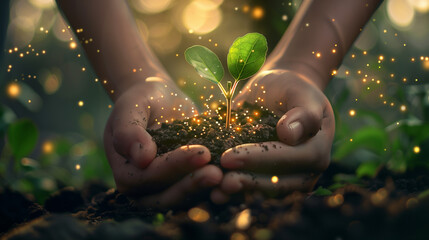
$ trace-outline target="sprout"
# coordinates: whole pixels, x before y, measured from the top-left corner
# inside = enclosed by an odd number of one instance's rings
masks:
[[[227,107],[226,128],[229,127],[231,120],[231,105],[233,96],[239,81],[246,79],[257,73],[264,63],[266,58],[267,48],[267,43],[266,39],[262,34],[256,33],[249,33],[236,39],[231,46],[227,58],[227,65],[230,73],[234,79],[234,83],[228,80],[226,90],[221,83],[221,81],[224,75],[224,69],[217,55],[204,46],[196,45],[189,48],[185,51],[185,57],[187,62],[192,65],[200,76],[218,85],[226,99]]]

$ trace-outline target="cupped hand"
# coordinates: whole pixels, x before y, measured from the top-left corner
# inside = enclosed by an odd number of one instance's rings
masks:
[[[262,72],[250,80],[243,88],[241,92],[235,99],[235,107],[239,107],[243,102],[256,103],[274,111],[278,116],[282,116],[278,122],[276,128],[279,141],[244,144],[224,152],[221,158],[221,166],[230,170],[225,174],[219,187],[213,190],[211,194],[212,200],[217,203],[225,203],[232,194],[249,191],[260,191],[272,195],[283,195],[293,191],[311,191],[321,173],[328,167],[330,160],[330,154],[335,128],[333,110],[328,100],[321,90],[309,79],[302,75],[286,70],[271,70]]]
[[[106,125],[104,136],[104,142],[106,154],[114,175],[115,182],[118,190],[134,197],[138,205],[162,208],[173,207],[183,204],[186,200],[204,190],[219,184],[222,178],[222,173],[220,169],[212,165],[206,165],[210,160],[210,152],[206,147],[199,145],[185,146],[156,157],[157,147],[146,129],[159,127],[160,123],[187,116],[191,116],[195,113],[193,104],[171,81],[157,77],[149,77],[144,81],[138,82],[122,93],[117,99],[113,110]]]

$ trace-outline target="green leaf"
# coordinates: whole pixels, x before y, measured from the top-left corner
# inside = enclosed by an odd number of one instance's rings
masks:
[[[203,46],[197,45],[188,48],[185,52],[185,58],[187,62],[193,66],[200,76],[216,84],[218,84],[222,79],[224,75],[224,70],[222,65],[219,59],[216,54],[209,49]]]
[[[429,197],[429,189],[426,190],[421,192],[417,197],[420,201],[421,200]]]
[[[375,153],[379,155],[383,154],[385,148],[388,143],[388,137],[386,132],[382,129],[375,127],[364,127],[355,132],[351,137],[354,141],[343,140],[344,142],[334,151],[333,158],[335,162],[342,159],[356,150],[361,148],[370,150]]]
[[[366,162],[361,164],[356,170],[356,175],[360,178],[365,176],[368,177],[372,178],[376,175],[378,167],[379,167],[379,163],[372,161],[368,162]]]
[[[27,119],[20,119],[9,125],[7,132],[7,136],[8,142],[11,148],[13,156],[18,159],[26,156],[31,153],[35,146],[37,142],[38,136],[38,131],[35,125],[31,120]]]
[[[227,62],[228,68],[231,74],[236,80],[240,80],[245,79],[255,74],[261,68],[265,61],[268,48],[266,38],[262,34],[256,33],[249,33],[245,35],[236,39],[230,48],[227,58]]]
[[[332,195],[332,191],[331,191],[328,189],[324,188],[321,186],[319,186],[319,188],[313,192],[313,195],[318,196],[327,196]]]

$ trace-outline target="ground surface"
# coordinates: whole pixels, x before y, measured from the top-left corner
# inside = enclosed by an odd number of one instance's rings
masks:
[[[5,239],[178,239],[230,239],[234,240],[253,239],[261,240],[276,239],[429,239],[429,196],[420,193],[429,188],[429,173],[425,170],[415,170],[399,175],[382,168],[374,179],[356,179],[348,170],[334,163],[324,172],[313,193],[293,193],[283,198],[267,198],[257,193],[250,193],[243,196],[238,196],[226,205],[215,205],[207,201],[191,204],[183,209],[138,209],[131,200],[114,189],[107,189],[102,183],[90,183],[82,189],[65,188],[52,195],[42,206],[35,203],[28,197],[5,188],[0,191],[0,232]],[[228,132],[222,131],[221,139],[212,131],[218,131],[223,128],[223,121],[213,116],[214,123],[209,123],[209,116],[189,120],[187,124],[164,125],[159,132],[151,132],[160,147],[159,155],[180,145],[193,144],[203,144],[218,154],[212,154],[216,165],[221,153],[228,148],[244,142],[258,142],[275,139],[275,125],[277,118],[259,109],[254,109],[247,112],[243,119],[236,119],[241,125],[236,125]],[[194,140],[195,135],[201,136],[201,140]],[[217,144],[225,141],[225,145]],[[250,122],[259,124],[251,125]]]

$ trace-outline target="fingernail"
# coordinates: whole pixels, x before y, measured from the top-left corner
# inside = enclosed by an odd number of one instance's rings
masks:
[[[293,135],[293,139],[296,141],[297,141],[302,138],[303,133],[303,129],[304,131],[302,124],[298,121],[296,121],[289,124],[289,128],[291,131]]]
[[[131,145],[129,153],[131,158],[133,161],[137,161],[138,160],[140,155],[140,151],[141,151],[143,147],[141,143],[140,142],[136,142]]]

